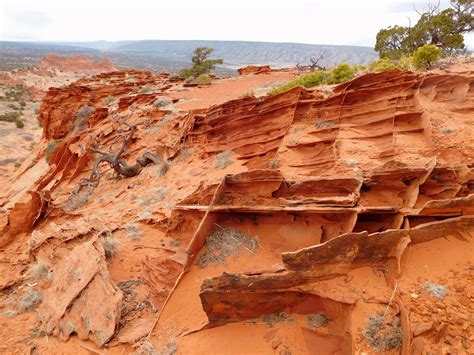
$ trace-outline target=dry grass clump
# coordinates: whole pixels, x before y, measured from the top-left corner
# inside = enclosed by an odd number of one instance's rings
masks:
[[[238,256],[241,250],[245,249],[253,254],[259,249],[260,245],[259,240],[240,231],[227,227],[216,225],[212,232],[206,236],[205,248],[196,263],[199,267],[203,268],[211,264],[226,265],[226,258],[230,256]]]
[[[309,327],[313,328],[317,328],[321,327],[326,326],[329,321],[329,319],[326,315],[318,313],[313,313],[315,314],[309,314],[307,315],[307,319]]]
[[[106,258],[108,259],[112,259],[116,256],[117,248],[117,243],[116,241],[111,234],[108,233],[106,236],[101,238],[100,240],[104,249]]]
[[[36,263],[30,265],[30,272],[31,276],[35,279],[41,279],[46,278],[48,277],[49,265],[46,264],[41,262],[36,262]]]
[[[372,345],[376,351],[386,351],[392,349],[397,349],[401,347],[402,343],[402,332],[400,324],[400,319],[398,316],[393,318],[391,322],[385,320],[382,313],[377,313],[376,315],[369,317],[366,328],[363,333],[364,336],[370,345]]]
[[[317,120],[315,124],[316,129],[321,129],[335,126],[336,124],[337,126],[337,122],[333,121],[327,121]]]
[[[87,204],[94,189],[94,188],[90,186],[85,186],[80,192],[76,193],[74,192],[70,194],[64,205],[64,211],[69,212],[71,212],[80,208]]]
[[[20,310],[23,312],[30,311],[36,309],[36,307],[42,303],[43,297],[41,292],[35,291],[30,291],[21,299],[20,304]]]
[[[271,326],[272,326],[277,323],[293,323],[294,319],[288,314],[284,312],[278,312],[280,313],[275,313],[264,315],[261,318],[262,321],[267,324]]]
[[[79,132],[85,129],[87,121],[93,113],[94,114],[96,110],[94,106],[81,106],[76,114],[76,119],[74,123],[71,128],[75,129]]]
[[[426,282],[424,285],[425,290],[431,295],[437,299],[440,300],[444,298],[446,294],[446,287],[442,285],[429,282]]]
[[[128,223],[125,227],[125,231],[129,239],[134,240],[136,240],[140,239],[143,235],[138,226],[134,223]]]
[[[224,168],[232,164],[232,160],[230,158],[233,154],[233,152],[231,151],[226,151],[219,153],[216,157],[215,168]]]

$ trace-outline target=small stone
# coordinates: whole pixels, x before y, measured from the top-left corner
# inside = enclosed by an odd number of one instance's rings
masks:
[[[278,348],[281,344],[281,340],[277,339],[275,340],[273,340],[271,344],[271,345],[274,350]]]
[[[426,322],[414,323],[412,327],[413,335],[415,337],[419,336],[419,335],[424,333],[432,329],[433,327],[433,323],[431,320],[430,322]]]
[[[415,293],[411,293],[411,295],[410,296],[415,299],[416,299],[420,296],[419,295]]]
[[[468,321],[464,322],[462,328],[464,331],[468,329],[470,325],[470,323],[471,322]]]

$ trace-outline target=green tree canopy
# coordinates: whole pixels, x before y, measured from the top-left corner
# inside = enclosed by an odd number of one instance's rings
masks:
[[[197,77],[203,74],[206,74],[213,70],[217,64],[223,64],[223,59],[208,59],[208,57],[214,50],[213,48],[205,47],[199,47],[194,49],[192,60],[193,67],[188,69],[183,69],[180,73],[181,76],[186,77]]]
[[[440,11],[438,6],[434,6],[430,5],[428,10],[420,14],[420,18],[414,27],[392,26],[380,30],[377,35],[375,49],[379,54],[381,58],[386,57],[392,59],[400,59],[403,55],[411,53],[426,44],[434,45],[442,49],[445,55],[464,48],[464,42],[463,33],[471,32],[474,28],[474,0],[451,0],[451,8]]]

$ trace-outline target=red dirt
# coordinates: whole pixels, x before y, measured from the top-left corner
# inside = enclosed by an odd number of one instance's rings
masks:
[[[295,74],[287,70],[214,81],[213,85],[189,88],[163,74],[133,71],[108,73],[80,80],[62,89],[49,89],[42,103],[39,117],[44,129],[40,144],[0,191],[0,251],[0,332],[4,352],[73,353],[152,353],[205,354],[214,353],[339,354],[383,352],[388,353],[474,353],[473,331],[474,139],[474,66],[458,70],[430,73],[393,72],[367,74],[335,87],[332,94],[295,88],[274,96],[255,97],[246,93],[262,94],[275,83],[291,79]],[[88,148],[96,145],[105,151],[117,152],[128,128],[120,122],[137,125],[137,131],[124,156],[130,163],[147,151],[162,155],[169,166],[165,173],[156,165],[147,166],[135,177],[117,179],[108,165],[101,165],[102,178],[96,188],[73,194],[82,178],[88,178],[96,157]],[[36,308],[22,309],[22,298],[33,291],[42,294],[42,302]],[[77,113],[86,105],[94,108],[87,118],[79,123]],[[57,144],[46,163],[45,152],[53,141]],[[379,312],[381,323],[375,328],[374,318]],[[380,339],[382,328],[391,333]]]

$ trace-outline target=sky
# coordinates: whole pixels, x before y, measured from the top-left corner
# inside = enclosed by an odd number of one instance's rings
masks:
[[[200,1],[140,0],[135,1],[91,0],[76,1],[72,0],[50,1],[0,0],[0,40],[31,41],[70,41],[168,39],[236,40],[370,46],[374,46],[376,34],[380,29],[394,24],[405,25],[416,23],[418,16],[413,7],[423,11],[429,1],[413,0],[352,0],[308,0],[304,1],[254,0],[229,1],[223,0]],[[465,44],[474,49],[474,33],[465,37]],[[441,8],[449,7],[449,0],[441,0]]]

